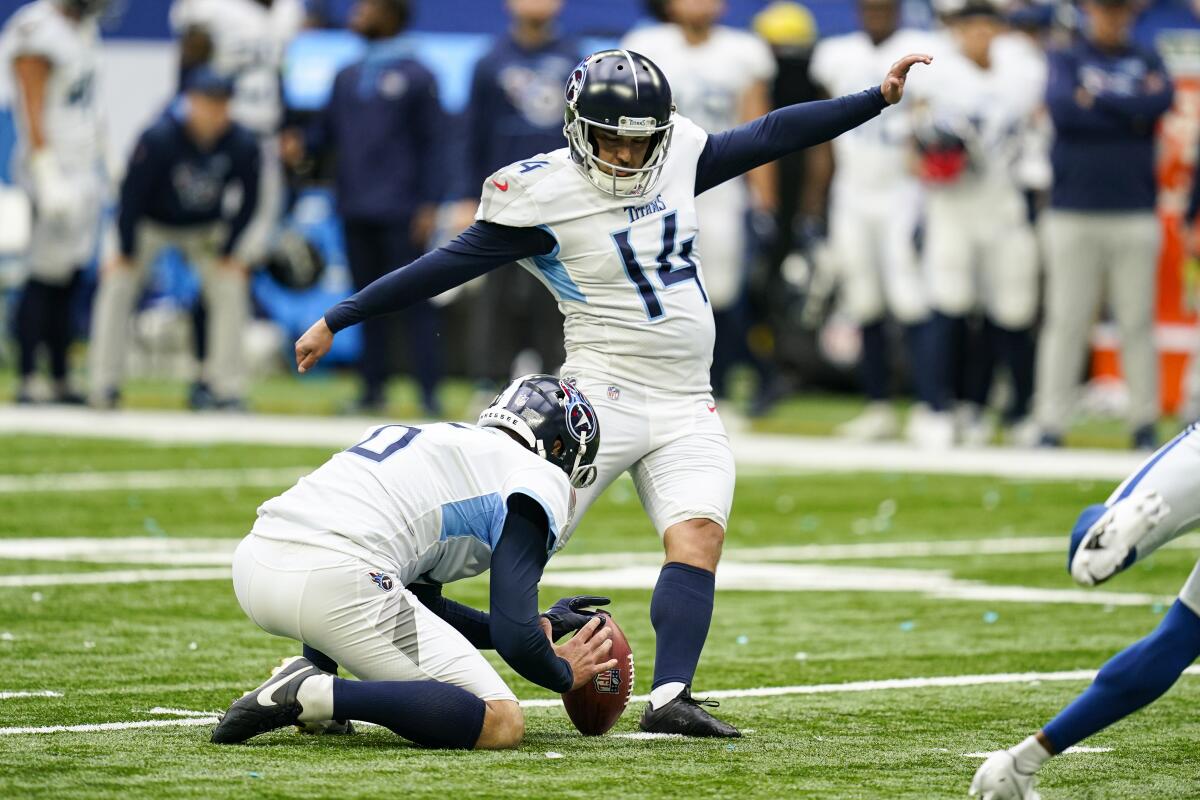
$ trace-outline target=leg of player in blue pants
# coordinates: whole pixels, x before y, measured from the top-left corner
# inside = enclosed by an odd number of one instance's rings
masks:
[[[1011,749],[993,754],[980,768],[971,786],[971,794],[990,800],[1037,798],[1033,788],[1036,771],[1046,760],[1149,704],[1168,690],[1200,653],[1200,564],[1196,567],[1177,600],[1154,632],[1111,658],[1099,671],[1093,684],[1042,729]],[[1088,507],[1081,514],[1072,533],[1068,566],[1076,580],[1087,585],[1100,583],[1200,524],[1200,426],[1194,424],[1152,455],[1131,477],[1121,484],[1105,504]]]

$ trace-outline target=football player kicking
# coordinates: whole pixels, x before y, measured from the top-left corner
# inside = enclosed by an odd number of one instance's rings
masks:
[[[596,480],[594,461],[600,441],[596,412],[575,386],[545,374],[516,379],[481,415],[477,426],[446,422],[419,427],[390,424],[369,429],[364,439],[259,508],[257,522],[234,554],[234,593],[246,614],[265,631],[304,642],[306,656],[287,659],[268,681],[232,704],[211,735],[214,743],[234,743],[283,726],[353,719],[377,723],[422,746],[442,748],[508,748],[520,744],[525,722],[515,697],[478,649],[494,648],[520,675],[555,692],[567,691],[614,667],[609,629],[583,606],[607,603],[607,598],[566,598],[540,618],[537,611],[538,585],[547,559],[567,542],[574,490]],[[490,569],[490,615],[442,598],[440,585]],[[336,678],[339,663],[362,680]],[[583,631],[560,647],[553,642],[573,630]]]
[[[628,50],[602,50],[584,59],[567,82],[564,132],[569,146],[505,167],[486,181],[476,222],[453,242],[380,279],[326,313],[295,344],[299,371],[309,370],[329,349],[336,332],[368,318],[395,311],[513,261],[519,261],[553,292],[565,317],[566,362],[562,369],[592,399],[606,434],[605,449],[596,457],[597,481],[579,496],[578,517],[613,480],[628,470],[646,511],[664,543],[666,558],[651,599],[650,616],[656,635],[655,671],[650,702],[640,722],[644,731],[701,736],[739,736],[735,728],[711,716],[690,694],[690,685],[709,629],[714,601],[714,574],[721,552],[734,486],[734,460],[711,394],[709,375],[715,326],[701,268],[695,196],[785,154],[827,140],[870,119],[901,98],[910,67],[932,59],[910,54],[893,65],[880,85],[842,98],[786,107],[730,131],[710,135],[674,111],[670,86],[659,68],[646,57]]]
[[[986,800],[1036,800],[1035,773],[1048,759],[1156,700],[1174,684],[1185,669],[1200,656],[1200,567],[1199,563],[1157,629],[1145,638],[1117,654],[1102,667],[1092,685],[1041,730],[1010,749],[992,754],[979,768],[969,792]],[[1072,532],[1068,565],[1074,580],[1088,586],[1099,584],[1147,557],[1164,544],[1200,526],[1200,423],[1193,424],[1154,454],[1101,505],[1090,506],[1081,513]]]

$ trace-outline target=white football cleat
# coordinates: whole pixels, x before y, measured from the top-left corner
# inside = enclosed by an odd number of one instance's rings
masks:
[[[899,431],[899,424],[895,410],[888,402],[871,402],[858,416],[836,427],[835,434],[840,437],[857,441],[879,441],[897,438]]]
[[[1113,504],[1092,526],[1081,541],[1071,562],[1071,575],[1080,585],[1093,586],[1103,582],[1125,568],[1127,559],[1138,543],[1170,513],[1170,507],[1158,492],[1150,491],[1132,495]]]
[[[955,437],[955,422],[953,414],[948,411],[937,412],[922,404],[916,404],[910,411],[905,432],[906,439],[918,448],[926,450],[946,450],[954,447]]]
[[[1036,781],[1035,775],[1022,773],[1017,770],[1014,756],[1008,750],[992,753],[978,769],[970,786],[969,795],[984,800],[1040,800],[1040,796],[1034,788]]]

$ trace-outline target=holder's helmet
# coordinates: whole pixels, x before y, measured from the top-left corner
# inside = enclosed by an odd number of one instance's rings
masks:
[[[532,451],[564,471],[575,488],[586,488],[596,480],[594,461],[600,444],[598,417],[593,407],[573,382],[542,374],[532,374],[518,378],[502,391],[480,415],[478,424],[483,427],[498,427],[510,431]]]

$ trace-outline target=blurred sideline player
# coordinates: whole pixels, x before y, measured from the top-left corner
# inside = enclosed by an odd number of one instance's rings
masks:
[[[1012,377],[1013,397],[1003,419],[1011,428],[1027,420],[1033,391],[1033,328],[1038,306],[1038,270],[1037,245],[1017,171],[1029,128],[1042,97],[1044,80],[1037,80],[1037,62],[1027,63],[1029,49],[1003,45],[1006,27],[995,0],[969,0],[946,18],[951,46],[929,80],[914,91],[916,139],[922,177],[927,187],[924,260],[935,319],[936,356],[944,399],[957,394],[956,365],[963,364],[966,423],[962,432],[966,444],[983,445],[990,441],[992,428],[984,415],[993,363],[1004,363]],[[985,317],[981,351],[967,350],[967,316],[981,306]]]
[[[708,374],[714,338],[713,320],[696,246],[698,230],[695,197],[762,164],[834,136],[869,119],[900,99],[909,69],[929,57],[909,55],[892,66],[879,86],[834,100],[790,106],[730,131],[711,135],[674,111],[669,84],[652,60],[629,50],[597,51],[579,64],[566,86],[566,147],[500,169],[484,185],[478,220],[454,241],[399,269],[326,312],[296,343],[297,368],[306,372],[328,351],[338,330],[442,292],[516,259],[536,274],[557,297],[565,317],[566,362],[563,369],[591,399],[606,435],[595,484],[579,496],[576,521],[603,490],[625,471],[630,472],[643,505],[662,539],[667,556],[651,599],[650,616],[656,635],[655,679],[641,723],[643,730],[699,736],[738,736],[735,728],[709,715],[689,690],[711,621],[715,578],[734,488],[734,459],[711,393]]]
[[[1174,92],[1171,78],[1158,52],[1134,43],[1131,32],[1140,7],[1131,0],[1084,0],[1085,34],[1067,48],[1050,52],[1046,101],[1055,129],[1052,157],[1054,181],[1045,224],[1047,252],[1046,310],[1037,355],[1035,411],[1045,446],[1061,446],[1088,351],[1091,327],[1106,296],[1120,332],[1122,370],[1130,393],[1128,419],[1133,447],[1152,450],[1156,443],[1155,423],[1159,416],[1159,359],[1154,340],[1154,320],[1161,228],[1157,215],[1156,124],[1173,104]]]
[[[1033,800],[1039,795],[1034,791],[1035,773],[1048,759],[1160,698],[1200,655],[1200,567],[1199,563],[1157,629],[1145,638],[1117,654],[1102,667],[1091,686],[1036,734],[1007,750],[995,753],[982,764],[971,785],[971,794],[987,800]],[[1081,513],[1072,532],[1068,566],[1074,580],[1086,586],[1097,585],[1150,556],[1157,548],[1200,526],[1200,424],[1193,424],[1156,452],[1101,505],[1090,506]]]
[[[547,152],[561,146],[563,106],[562,86],[583,54],[579,41],[563,34],[556,28],[563,0],[506,0],[511,26],[475,65],[469,100],[463,118],[464,157],[458,168],[455,231],[465,229],[475,220],[480,184],[497,169],[534,153]],[[562,318],[553,299],[528,272],[513,264],[484,277],[477,293],[470,297],[468,370],[471,376],[490,392],[520,371],[514,359],[534,354],[543,365],[537,369],[556,369],[565,359],[560,336]]]
[[[0,59],[11,74],[17,113],[16,180],[30,195],[35,210],[27,261],[28,275],[16,312],[20,381],[16,395],[17,403],[33,403],[32,386],[40,345],[46,345],[55,402],[79,403],[84,399],[69,386],[67,356],[71,338],[70,300],[82,270],[95,254],[106,184],[103,163],[103,119],[98,103],[97,69],[99,32],[96,18],[105,8],[108,0],[36,0],[17,9],[0,34]]]
[[[447,128],[434,76],[413,54],[411,46],[402,36],[410,17],[409,0],[358,0],[352,8],[351,29],[365,39],[367,46],[362,58],[342,68],[336,75],[326,104],[303,135],[291,130],[282,135],[284,157],[294,167],[310,153],[334,151],[337,210],[344,234],[347,261],[356,289],[361,289],[399,264],[418,258],[425,250],[432,231],[437,202],[443,198],[443,148],[440,140]],[[442,372],[438,309],[431,303],[419,303],[404,314],[414,375],[419,385],[424,414],[433,418],[440,416],[437,388]],[[348,410],[352,413],[381,413],[387,409],[387,384],[394,371],[392,339],[397,338],[393,319],[367,322],[357,366],[362,382],[360,397]]]
[[[301,0],[173,0],[170,9],[170,24],[180,37],[181,81],[185,81],[189,70],[204,64],[235,79],[235,90],[231,106],[232,119],[256,134],[261,146],[259,193],[255,214],[238,247],[238,258],[252,266],[258,265],[265,257],[275,235],[284,207],[284,182],[277,135],[283,119],[283,103],[280,74],[285,48],[305,24],[305,10]]]
[[[428,748],[493,749],[517,747],[524,734],[524,718],[514,695],[479,650],[494,649],[521,676],[554,692],[566,692],[613,668],[609,627],[578,607],[580,600],[604,603],[606,598],[564,598],[545,617],[538,614],[538,584],[548,559],[568,542],[574,488],[595,479],[593,461],[601,442],[595,411],[578,389],[549,375],[529,375],[508,386],[480,416],[478,426],[447,422],[417,427],[392,424],[369,429],[361,442],[338,454],[286,492],[260,506],[254,527],[233,556],[233,583],[238,601],[247,616],[267,632],[304,642],[306,657],[288,658],[269,680],[234,703],[211,734],[214,743],[234,743],[286,725],[321,723],[333,719],[371,721]],[[442,585],[490,570],[490,614],[464,606],[441,596]],[[559,648],[553,640],[581,627],[584,631]],[[336,678],[339,664],[362,680]]]
[[[839,428],[839,434],[862,441],[896,437],[900,427],[891,400],[891,369],[885,317],[889,312],[903,328],[920,407],[913,410],[908,432],[914,440],[934,447],[950,443],[950,421],[943,411],[929,350],[929,308],[917,262],[914,238],[921,207],[921,190],[908,164],[911,129],[908,102],[895,113],[872,121],[837,138],[831,145],[822,145],[833,161],[832,186],[828,169],[814,169],[808,176],[810,196],[829,195],[828,224],[832,257],[840,274],[845,309],[860,326],[862,339],[861,376],[869,404],[862,414]],[[905,53],[930,50],[930,34],[900,27],[900,0],[860,0],[858,7],[863,30],[822,40],[816,45],[810,70],[813,79],[828,96],[838,96],[879,72]]]
[[[765,115],[770,109],[770,84],[776,73],[775,59],[766,43],[754,34],[716,23],[727,9],[724,0],[651,0],[651,11],[661,8],[665,23],[634,29],[622,41],[622,47],[648,56],[660,67],[669,82],[676,108],[706,132],[717,133]],[[752,210],[756,221],[771,223],[779,201],[775,164],[766,164],[746,174],[746,180],[734,179],[697,198],[697,214],[703,221],[703,237],[697,240],[696,250],[704,255],[706,288],[716,323],[717,336],[711,371],[712,391],[719,400],[727,395],[727,372],[746,352],[747,327],[740,304],[744,301],[748,251],[746,237],[747,212]],[[855,91],[868,83],[855,84]]]
[[[256,206],[259,176],[259,146],[253,134],[230,119],[231,80],[204,66],[189,72],[184,101],[174,105],[142,134],[131,156],[121,188],[116,250],[107,254],[94,304],[90,353],[90,404],[100,408],[116,407],[130,334],[130,322],[151,265],[165,247],[177,246],[196,269],[210,316],[201,381],[212,390],[215,408],[241,409],[246,386],[242,339],[251,312],[247,265],[236,254]],[[223,201],[231,184],[241,188],[239,206],[227,213]]]

